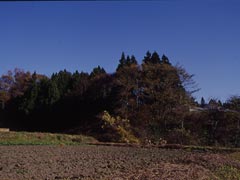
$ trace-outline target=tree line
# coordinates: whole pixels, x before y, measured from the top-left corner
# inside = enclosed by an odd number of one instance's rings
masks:
[[[230,98],[224,104],[216,100],[212,100],[208,103],[202,98],[201,103],[196,102],[192,94],[198,90],[192,76],[183,67],[176,65],[172,65],[167,56],[163,55],[160,57],[157,52],[150,53],[148,50],[140,65],[133,55],[131,56],[122,53],[118,64],[114,73],[107,73],[102,67],[98,66],[93,69],[91,73],[81,72],[77,71],[73,73],[65,70],[54,73],[49,77],[41,74],[26,72],[20,69],[16,69],[8,72],[0,77],[0,125],[3,127],[8,127],[13,130],[38,131],[77,133],[91,135],[102,141],[133,142],[138,142],[150,139],[157,144],[161,139],[165,139],[170,143],[210,145],[239,146],[239,124],[240,98],[236,96]]]

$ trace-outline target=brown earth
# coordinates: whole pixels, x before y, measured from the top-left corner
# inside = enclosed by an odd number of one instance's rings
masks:
[[[159,179],[168,180],[172,180],[195,179],[193,180],[217,179],[213,172],[217,168],[224,165],[230,165],[233,167],[240,169],[240,163],[232,160],[221,154],[190,152],[182,150],[151,148],[128,147],[94,146],[87,145],[83,146],[0,146],[0,180],[19,180],[34,179],[41,180],[68,179],[72,180],[81,179],[102,179],[123,180],[127,179],[136,180],[155,180]]]

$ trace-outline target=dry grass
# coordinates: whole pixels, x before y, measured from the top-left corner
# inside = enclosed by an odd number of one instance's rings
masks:
[[[68,145],[82,144],[92,142],[98,142],[94,138],[86,136],[80,135],[76,135],[58,134],[46,133],[36,132],[32,133],[28,132],[15,132],[9,131],[11,132],[0,132],[0,145],[59,145],[63,144]]]

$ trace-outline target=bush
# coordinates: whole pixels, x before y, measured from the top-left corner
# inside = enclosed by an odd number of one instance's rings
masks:
[[[166,134],[165,140],[166,139],[168,143],[179,144],[189,145],[189,144],[193,145],[197,145],[198,143],[197,138],[193,138],[195,137],[189,132],[191,131],[184,129],[174,129],[170,131]]]
[[[129,143],[139,143],[139,139],[135,137],[130,128],[129,120],[127,119],[123,119],[118,116],[117,117],[113,117],[106,111],[104,111],[101,117],[102,122],[102,126],[101,127],[104,131],[103,140],[108,141],[116,142]]]

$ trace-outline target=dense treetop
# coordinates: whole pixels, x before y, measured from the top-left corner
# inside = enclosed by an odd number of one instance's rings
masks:
[[[83,133],[96,136],[99,140],[125,142],[132,141],[137,142],[146,138],[151,139],[157,142],[160,138],[164,138],[171,142],[197,144],[211,144],[218,143],[224,145],[233,145],[238,146],[239,126],[240,97],[235,96],[230,98],[227,102],[223,103],[213,99],[207,103],[203,97],[199,105],[193,98],[192,93],[198,90],[192,76],[184,68],[179,66],[173,66],[166,55],[159,56],[157,52],[152,53],[148,51],[144,57],[140,65],[133,55],[129,56],[122,53],[115,72],[110,74],[105,71],[103,67],[98,66],[93,69],[91,73],[81,72],[77,71],[73,73],[64,70],[54,73],[50,77],[17,69],[8,72],[0,77],[0,122],[1,126],[9,127],[15,130],[42,131],[64,132],[75,133]],[[190,110],[197,107],[201,108],[192,113]],[[223,138],[222,133],[229,134]]]

